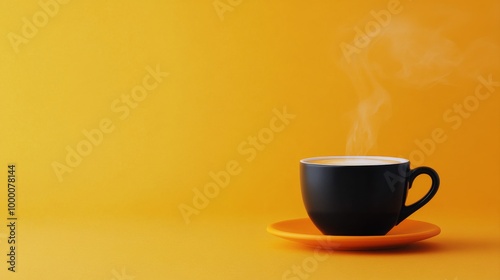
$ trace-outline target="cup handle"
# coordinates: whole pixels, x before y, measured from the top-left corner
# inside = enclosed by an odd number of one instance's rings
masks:
[[[419,209],[426,204],[431,200],[438,190],[440,183],[440,179],[436,171],[429,167],[418,167],[410,171],[408,179],[409,184],[409,188],[411,188],[412,184],[416,177],[422,174],[427,174],[431,178],[432,182],[430,189],[425,196],[416,202],[411,205],[407,206],[403,204],[397,224],[398,224]]]

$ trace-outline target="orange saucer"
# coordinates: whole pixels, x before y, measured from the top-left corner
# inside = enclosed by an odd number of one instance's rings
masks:
[[[389,248],[393,248],[402,246],[438,235],[441,231],[439,227],[433,224],[409,219],[405,220],[395,227],[388,233],[382,236],[346,236],[324,235],[319,231],[309,218],[296,219],[283,221],[272,224],[267,227],[267,231],[273,235],[310,246],[336,250],[368,250]]]

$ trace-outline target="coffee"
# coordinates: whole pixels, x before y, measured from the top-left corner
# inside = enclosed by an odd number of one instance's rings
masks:
[[[341,156],[339,157],[326,157],[312,158],[301,160],[301,182],[303,199],[308,215],[322,233],[332,235],[384,235],[396,225],[430,201],[437,191],[439,186],[439,176],[434,170],[428,167],[419,167],[411,170],[409,160],[399,158],[366,156]],[[432,186],[425,196],[413,204],[408,206],[405,204],[408,191],[416,177],[424,173],[432,178]]]
[[[341,157],[331,157],[313,158],[306,160],[306,163],[312,164],[327,165],[350,166],[378,165],[397,164],[402,163],[407,161],[403,159],[385,157],[369,157],[347,156],[343,156]]]

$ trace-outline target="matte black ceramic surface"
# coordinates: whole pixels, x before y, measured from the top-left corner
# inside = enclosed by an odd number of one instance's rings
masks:
[[[315,164],[313,160],[308,159],[301,161],[301,180],[303,200],[309,216],[314,223],[324,234],[333,235],[384,235],[396,225],[431,200],[439,188],[439,176],[432,168],[422,167],[410,170],[408,161],[402,159],[397,163],[377,165],[360,165],[346,166],[319,164]],[[415,178],[421,174],[428,174],[432,180],[432,186],[428,193],[420,200],[409,206],[405,206],[407,192]]]

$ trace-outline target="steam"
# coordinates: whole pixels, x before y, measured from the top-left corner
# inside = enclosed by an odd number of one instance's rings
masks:
[[[346,151],[346,155],[363,155],[369,152],[376,144],[379,129],[383,122],[390,117],[391,113],[390,97],[388,92],[380,84],[377,78],[363,57],[359,57],[352,60],[348,68],[346,65],[345,69],[351,79],[360,100],[356,110],[352,113],[353,120],[353,124],[348,135]]]
[[[398,15],[376,36],[371,38],[371,42],[348,58],[344,55],[341,60],[340,66],[351,80],[359,101],[357,106],[350,114],[352,125],[347,137],[346,155],[366,155],[376,148],[378,135],[383,123],[391,117],[391,95],[383,83],[388,80],[401,86],[424,90],[437,86],[457,86],[463,83],[464,79],[475,80],[480,72],[491,71],[497,67],[500,56],[499,47],[486,38],[476,38],[461,46],[450,38],[450,31],[456,32],[460,27],[458,22],[449,21],[437,28],[421,24]]]
[[[423,88],[441,84],[446,86],[451,84],[450,77],[463,60],[463,56],[455,43],[441,34],[441,30],[431,30],[423,27],[417,28],[410,26],[400,25],[388,30],[387,37],[391,42],[391,53],[393,58],[400,63],[401,69],[395,73],[395,78],[403,81],[409,85]]]

